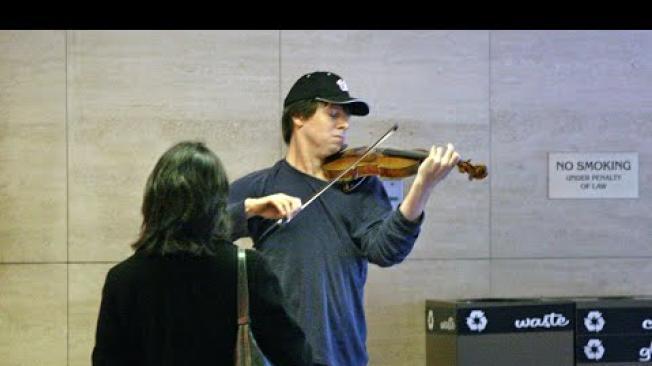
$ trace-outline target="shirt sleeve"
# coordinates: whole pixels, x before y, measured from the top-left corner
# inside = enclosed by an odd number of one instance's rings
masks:
[[[262,170],[247,175],[234,181],[230,186],[227,204],[227,210],[230,221],[230,240],[233,241],[245,237],[250,237],[252,234],[251,226],[256,220],[247,219],[245,211],[244,202],[247,198],[260,197],[264,195],[264,184],[269,170]]]
[[[248,222],[245,211],[244,202],[247,198],[258,196],[253,193],[253,185],[252,176],[248,175],[234,181],[230,186],[227,204],[227,211],[229,216],[231,232],[230,239],[234,241],[241,238],[250,236],[248,226]]]
[[[363,254],[369,261],[382,267],[387,267],[402,262],[411,251],[418,236],[424,217],[423,212],[416,221],[411,221],[404,217],[399,209],[393,210],[383,186],[379,179],[372,179],[369,184],[360,191],[360,199],[362,203],[357,206],[362,208],[358,214],[360,218],[352,233],[353,239],[359,246]]]
[[[229,203],[227,207],[227,212],[229,216],[230,224],[230,241],[235,241],[241,238],[249,236],[247,221],[244,205],[244,200],[240,200],[232,203]]]

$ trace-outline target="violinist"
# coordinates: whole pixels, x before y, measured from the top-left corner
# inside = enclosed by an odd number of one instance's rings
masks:
[[[323,166],[328,158],[343,148],[351,116],[366,116],[370,109],[364,101],[351,97],[345,81],[335,73],[318,71],[301,76],[292,87],[285,98],[281,125],[283,138],[288,147],[286,156],[268,168],[251,173],[233,182],[229,198],[229,209],[233,227],[233,240],[247,236],[252,238],[255,248],[264,256],[279,279],[290,312],[303,329],[312,347],[316,364],[334,366],[365,365],[369,362],[366,350],[366,327],[363,302],[368,262],[386,267],[402,262],[412,249],[424,218],[424,209],[433,190],[461,160],[453,145],[432,147],[419,166],[411,188],[397,210],[393,211],[389,199],[379,178],[374,176],[367,177],[353,190],[342,190],[336,184],[326,190],[311,205],[300,211],[302,204],[330,182]],[[281,218],[291,220],[270,234],[269,230]]]

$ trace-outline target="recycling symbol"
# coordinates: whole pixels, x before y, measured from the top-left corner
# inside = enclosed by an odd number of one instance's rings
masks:
[[[584,319],[584,324],[587,330],[593,332],[600,332],[603,328],[606,322],[603,317],[601,311],[593,310],[595,311],[590,311]]]
[[[467,327],[472,331],[482,332],[486,327],[488,321],[483,311],[479,310],[473,310],[470,314],[466,319]]]

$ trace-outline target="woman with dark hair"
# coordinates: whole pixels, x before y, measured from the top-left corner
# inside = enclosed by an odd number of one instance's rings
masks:
[[[237,314],[237,247],[224,239],[229,236],[226,209],[229,182],[218,157],[201,142],[180,142],[164,153],[147,180],[142,208],[143,220],[140,237],[132,246],[136,253],[109,270],[103,289],[92,359],[94,365],[233,365],[238,323]],[[311,349],[302,331],[285,310],[278,281],[260,255],[255,251],[247,250],[247,269],[250,297],[251,328],[262,351],[276,365],[312,365]]]

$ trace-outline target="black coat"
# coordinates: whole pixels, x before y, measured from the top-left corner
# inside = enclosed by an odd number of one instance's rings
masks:
[[[115,266],[108,272],[103,290],[92,360],[94,366],[113,365],[163,366],[168,365],[233,365],[237,330],[237,247],[231,243],[218,246],[216,256],[195,257],[188,255],[150,257],[138,252]],[[247,249],[247,263],[250,297],[251,328],[261,349],[275,365],[312,365],[311,349],[302,331],[285,310],[279,283],[260,254]]]

